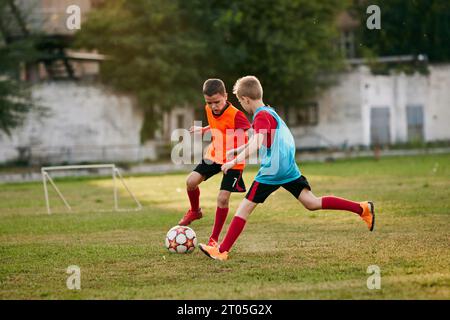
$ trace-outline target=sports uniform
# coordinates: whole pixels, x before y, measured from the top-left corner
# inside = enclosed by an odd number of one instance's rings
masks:
[[[278,115],[273,108],[266,106],[262,106],[256,110],[253,119],[253,127],[256,133],[263,133],[265,138],[259,151],[259,155],[261,159],[261,166],[246,197],[249,200],[256,203],[263,203],[268,196],[282,186],[296,198],[298,198],[303,188],[311,189],[307,180],[301,173],[295,161],[295,144],[294,139],[286,124]]]
[[[211,132],[212,141],[206,150],[203,161],[193,170],[204,176],[205,181],[216,174],[221,172],[221,165],[227,162],[226,156],[226,152],[230,150],[235,149],[247,142],[247,134],[244,132],[250,128],[250,123],[242,112],[227,102],[227,104],[219,115],[215,115],[210,108],[206,104],[205,109]],[[223,176],[220,189],[232,192],[245,192],[246,188],[242,177],[242,173],[246,163],[241,163],[236,165]]]
[[[295,141],[289,129],[285,123],[278,115],[273,108],[266,106],[256,108],[253,117],[253,127],[256,133],[262,133],[264,137],[259,153],[261,166],[245,198],[254,203],[263,203],[268,196],[280,187],[286,189],[298,200],[303,189],[312,190],[306,178],[301,173],[295,161]],[[200,244],[200,249],[211,258],[219,260],[228,260],[228,252],[244,229],[247,220],[236,214],[232,220],[223,241],[219,244],[215,243],[206,245]],[[333,196],[326,196],[321,198],[321,209],[346,210],[358,214],[366,223],[371,232],[374,228],[374,207],[372,202],[363,202],[359,203]]]
[[[205,153],[201,163],[193,170],[201,175],[205,181],[211,177],[221,172],[221,165],[227,162],[227,151],[237,148],[247,143],[247,136],[246,132],[251,126],[244,114],[228,102],[227,102],[219,115],[214,114],[209,106],[205,104],[205,110],[207,117],[212,140]],[[220,191],[237,192],[246,192],[246,187],[242,175],[245,166],[245,162],[236,165],[225,174],[223,176],[220,187]],[[188,195],[191,207],[179,223],[181,225],[188,225],[194,220],[202,218],[202,212],[199,206],[200,190],[198,187],[193,190],[187,190]],[[216,210],[216,219],[211,237],[211,241],[217,241],[218,237],[225,222],[228,212],[228,207],[220,207],[218,206]]]

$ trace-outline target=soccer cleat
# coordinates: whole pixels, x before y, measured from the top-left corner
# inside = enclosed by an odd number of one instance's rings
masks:
[[[215,239],[211,238],[210,238],[208,242],[207,246],[217,247],[218,249],[219,245]]]
[[[184,216],[179,222],[178,224],[182,226],[186,226],[190,224],[193,221],[202,218],[202,212],[200,207],[198,210],[199,211],[192,211],[190,208],[188,211]]]
[[[221,253],[218,247],[205,245],[206,244],[199,244],[199,247],[203,253],[204,253],[209,257],[216,260],[223,261],[227,260],[228,258],[228,252],[226,251]]]
[[[367,225],[370,231],[373,231],[375,223],[375,217],[374,206],[373,202],[367,201],[369,202],[361,202],[360,205],[362,207],[363,211],[361,215],[361,217]]]

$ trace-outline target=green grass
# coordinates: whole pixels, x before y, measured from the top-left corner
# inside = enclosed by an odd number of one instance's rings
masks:
[[[50,216],[46,214],[42,186],[38,183],[0,185],[0,299],[450,299],[450,155],[414,157],[351,160],[328,163],[304,163],[300,168],[311,184],[315,195],[332,194],[356,200],[372,199],[376,204],[377,224],[374,233],[368,232],[364,223],[353,213],[330,211],[307,212],[288,192],[280,189],[253,213],[244,231],[230,254],[231,259],[224,263],[210,260],[198,250],[189,255],[171,254],[162,246],[166,232],[175,225],[188,207],[188,201],[184,191],[185,174],[131,177],[125,180],[145,206],[141,212],[93,212],[97,209],[111,209],[111,179],[72,179],[57,182],[65,194],[72,194],[71,202],[78,205],[73,213],[65,213],[52,192],[52,204],[56,212]],[[201,185],[201,205],[206,217],[192,224],[201,242],[207,241],[212,226],[220,177],[216,176]],[[66,270],[69,265],[78,265],[81,269],[81,291],[71,291],[66,288]],[[379,265],[382,277],[380,290],[367,290],[368,265]],[[235,194],[232,198],[228,223],[243,195]],[[256,171],[252,167],[243,175],[248,187]],[[124,207],[131,206],[131,201],[121,202]]]

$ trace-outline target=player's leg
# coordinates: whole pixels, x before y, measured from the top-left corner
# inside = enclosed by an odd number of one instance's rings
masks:
[[[200,191],[199,186],[201,182],[205,180],[205,177],[199,173],[193,170],[186,179],[186,190],[189,200],[190,204],[190,208],[184,216],[179,222],[179,225],[187,226],[193,221],[202,217],[202,213],[199,205],[200,197]]]
[[[261,183],[254,181],[245,197],[239,206],[236,213],[231,222],[223,241],[220,245],[219,250],[221,252],[229,252],[232,246],[235,242],[241,233],[252,211],[256,208],[257,204],[262,203],[275,191],[281,186],[277,185],[270,185]]]
[[[191,210],[197,210],[199,207],[199,199],[200,193],[199,186],[205,179],[205,177],[199,173],[195,171],[192,171],[188,176],[186,180],[186,188],[191,206]]]
[[[229,202],[231,194],[231,192],[226,190],[220,190],[217,199],[217,207],[220,208],[228,208],[229,206]]]
[[[357,202],[343,198],[334,196],[325,196],[320,198],[321,202],[322,209],[331,210],[343,210],[353,212],[359,215],[366,224],[369,230],[373,231],[375,224],[375,211],[373,202],[369,201]]]
[[[304,188],[300,193],[298,199],[302,204],[305,208],[311,211],[322,209],[321,198],[316,197],[309,189]]]
[[[321,209],[332,210],[342,210],[356,213],[362,218],[367,225],[369,230],[373,231],[375,220],[374,206],[372,202],[362,202],[358,203],[350,200],[338,197],[332,196],[317,197],[309,190],[305,188],[301,192],[298,198],[301,203],[309,210],[317,210]]]
[[[235,215],[232,220],[225,236],[219,247],[200,244],[199,247],[207,256],[217,260],[227,260],[229,251],[243,230],[250,214],[256,207],[258,203],[263,203],[269,195],[280,187],[279,185],[272,185],[264,184],[254,181],[247,194],[245,199],[241,202]]]
[[[225,236],[219,247],[219,251],[222,253],[225,252],[229,252],[231,248],[239,236],[242,232],[249,217],[258,204],[249,200],[244,198],[240,204],[235,215],[232,220]]]
[[[213,163],[209,164],[204,161],[201,162],[189,175],[186,180],[186,188],[188,196],[190,203],[190,208],[178,224],[183,226],[189,225],[193,221],[202,218],[202,213],[199,202],[200,198],[200,191],[199,186],[201,182],[205,181],[214,175],[220,172],[220,165]]]
[[[237,211],[231,222],[223,241],[219,246],[213,246],[201,244],[200,243],[199,247],[206,255],[213,259],[219,260],[223,261],[228,259],[228,253],[235,242],[239,236],[242,232],[244,228],[248,218],[252,211],[256,208],[257,204],[244,198],[239,206]]]
[[[224,174],[221,185],[219,194],[217,200],[217,206],[215,220],[211,236],[209,240],[208,245],[212,246],[216,246],[221,232],[229,211],[229,200],[232,192],[246,192],[245,185],[242,176],[242,170],[228,170],[227,174]]]
[[[211,235],[209,240],[208,245],[213,246],[218,246],[218,240],[229,211],[229,200],[232,192],[225,190],[220,190],[217,199],[217,205],[215,219]]]
[[[359,215],[366,223],[370,231],[372,231],[374,226],[374,207],[372,202],[356,202],[343,198],[332,196],[316,197],[312,192],[307,180],[303,175],[301,177],[287,184],[283,185],[283,187],[293,194],[303,205],[306,209],[311,210],[327,209],[328,210],[341,210],[353,212]]]

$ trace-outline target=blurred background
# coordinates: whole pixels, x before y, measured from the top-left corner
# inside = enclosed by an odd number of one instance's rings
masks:
[[[257,76],[263,82],[265,103],[275,107],[294,133],[300,160],[326,160],[348,157],[450,152],[450,2],[446,0],[323,1],[293,0],[256,1],[156,0],[0,0],[0,180],[26,180],[43,165],[97,163],[115,162],[136,170],[162,170],[151,163],[170,163],[171,134],[175,128],[189,128],[194,120],[205,121],[202,85],[207,78],[220,78],[225,81],[231,103],[239,105],[230,92],[236,79],[249,74]]]

